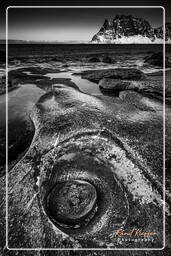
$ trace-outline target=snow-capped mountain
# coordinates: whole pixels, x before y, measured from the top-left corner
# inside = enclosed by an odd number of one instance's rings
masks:
[[[136,18],[130,15],[130,16],[121,15],[117,15],[112,21],[105,20],[103,25],[97,34],[94,35],[91,41],[91,43],[113,43],[120,44],[118,43],[124,44],[139,43],[143,44],[148,43],[163,43],[163,28],[162,26],[158,28],[153,28],[149,23],[149,22],[141,18]],[[171,23],[166,23],[166,33],[165,38],[167,43],[171,43]]]

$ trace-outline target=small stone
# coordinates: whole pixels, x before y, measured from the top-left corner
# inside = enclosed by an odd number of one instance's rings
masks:
[[[56,184],[56,185],[52,191],[49,196],[48,203],[48,207],[53,217],[54,218],[60,222],[65,223],[75,224],[79,221],[87,216],[93,208],[95,204],[97,197],[96,190],[93,185],[85,181],[77,180],[72,180],[74,181],[69,181]]]
[[[95,62],[100,62],[100,59],[96,57],[93,57],[89,59],[88,62],[97,63]]]

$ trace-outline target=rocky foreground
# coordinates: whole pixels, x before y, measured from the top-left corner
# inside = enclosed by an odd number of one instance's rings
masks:
[[[8,244],[9,248],[112,248],[130,248],[126,255],[134,255],[131,248],[163,248],[163,242],[163,121],[163,105],[162,101],[163,85],[161,72],[157,76],[147,75],[135,69],[117,69],[102,71],[88,71],[81,73],[82,77],[96,82],[109,94],[96,97],[82,93],[71,80],[51,80],[42,76],[50,70],[40,70],[32,68],[32,72],[26,79],[37,79],[37,85],[44,89],[46,93],[39,99],[32,112],[31,117],[35,127],[35,134],[31,145],[27,153],[9,173],[8,196],[8,231],[9,237]],[[120,241],[115,231],[121,228],[128,231],[132,229],[153,232],[149,239],[138,242],[126,240]],[[169,255],[170,240],[169,207],[170,199],[169,192],[166,190],[166,248],[162,251],[149,251],[147,255]],[[166,108],[166,169],[169,172],[171,136],[171,123],[170,108],[167,103]],[[2,228],[0,232],[2,242],[4,240],[5,216],[5,178],[1,177],[1,222]],[[18,76],[20,71],[11,71],[10,76],[23,80],[25,68]],[[29,252],[24,255],[54,255],[47,251],[39,253],[35,252]],[[116,251],[115,255],[124,255],[124,252]],[[94,252],[84,252],[84,255],[94,255]],[[142,250],[135,255],[145,255]],[[165,182],[169,185],[169,173]],[[170,82],[167,96],[170,97]],[[18,255],[17,252],[8,253],[10,255]],[[63,252],[65,256],[73,253]],[[102,254],[110,255],[109,251]]]
[[[35,134],[30,148],[9,173],[8,196],[8,229],[9,235],[8,248],[61,248],[65,249],[100,248],[108,249],[123,248],[163,248],[163,242],[163,103],[163,72],[147,75],[136,69],[123,69],[91,70],[80,73],[83,78],[97,83],[104,95],[96,97],[82,93],[76,84],[66,78],[57,78],[51,79],[45,74],[61,72],[55,69],[34,67],[27,67],[9,71],[9,85],[15,86],[26,83],[33,83],[45,91],[33,109],[31,117],[35,127]],[[166,248],[161,251],[113,251],[78,251],[32,251],[26,252],[10,251],[5,248],[5,177],[0,178],[0,203],[1,207],[0,220],[0,238],[4,255],[119,255],[170,255],[170,184],[171,129],[170,102],[171,95],[170,88],[170,70],[166,74],[166,188]],[[115,231],[121,228],[127,231],[134,229],[154,233],[149,238],[142,241],[119,240]],[[95,55],[86,57],[87,62],[91,63],[102,62],[115,63],[114,57]],[[149,56],[143,59],[153,65],[163,66],[162,56]]]
[[[82,78],[87,79],[94,82],[98,84],[103,94],[111,96],[119,96],[119,93],[123,91],[132,91],[139,92],[140,94],[148,97],[157,99],[163,102],[163,96],[165,91],[165,100],[166,104],[171,104],[171,86],[170,71],[166,72],[165,89],[164,88],[163,76],[163,72],[154,73],[146,75],[139,70],[135,69],[117,68],[119,69],[97,70],[90,70],[79,73],[82,77]]]

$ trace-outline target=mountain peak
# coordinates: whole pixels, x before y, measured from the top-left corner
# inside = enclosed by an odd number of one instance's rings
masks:
[[[91,42],[94,43],[163,43],[163,29],[162,27],[156,28],[156,29],[152,27],[148,21],[141,18],[137,18],[132,16],[133,15],[116,15],[112,21],[111,22],[106,19],[105,20],[103,25],[97,34],[93,37]],[[171,25],[169,22],[166,29],[166,41],[167,41],[171,40]]]
[[[100,30],[100,31],[104,31],[109,29],[110,27],[110,25],[108,19],[105,19],[104,23]]]

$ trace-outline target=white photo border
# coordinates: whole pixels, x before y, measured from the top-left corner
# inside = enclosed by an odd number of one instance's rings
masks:
[[[84,250],[91,251],[125,251],[136,250],[140,251],[149,250],[149,251],[154,250],[158,250],[156,251],[163,250],[165,247],[165,8],[162,6],[8,6],[6,9],[6,248],[11,251],[35,251],[39,250],[50,251],[84,251]],[[159,248],[10,248],[8,245],[8,10],[14,8],[150,8],[159,8],[163,10],[163,36],[164,34],[163,41],[163,247]]]

